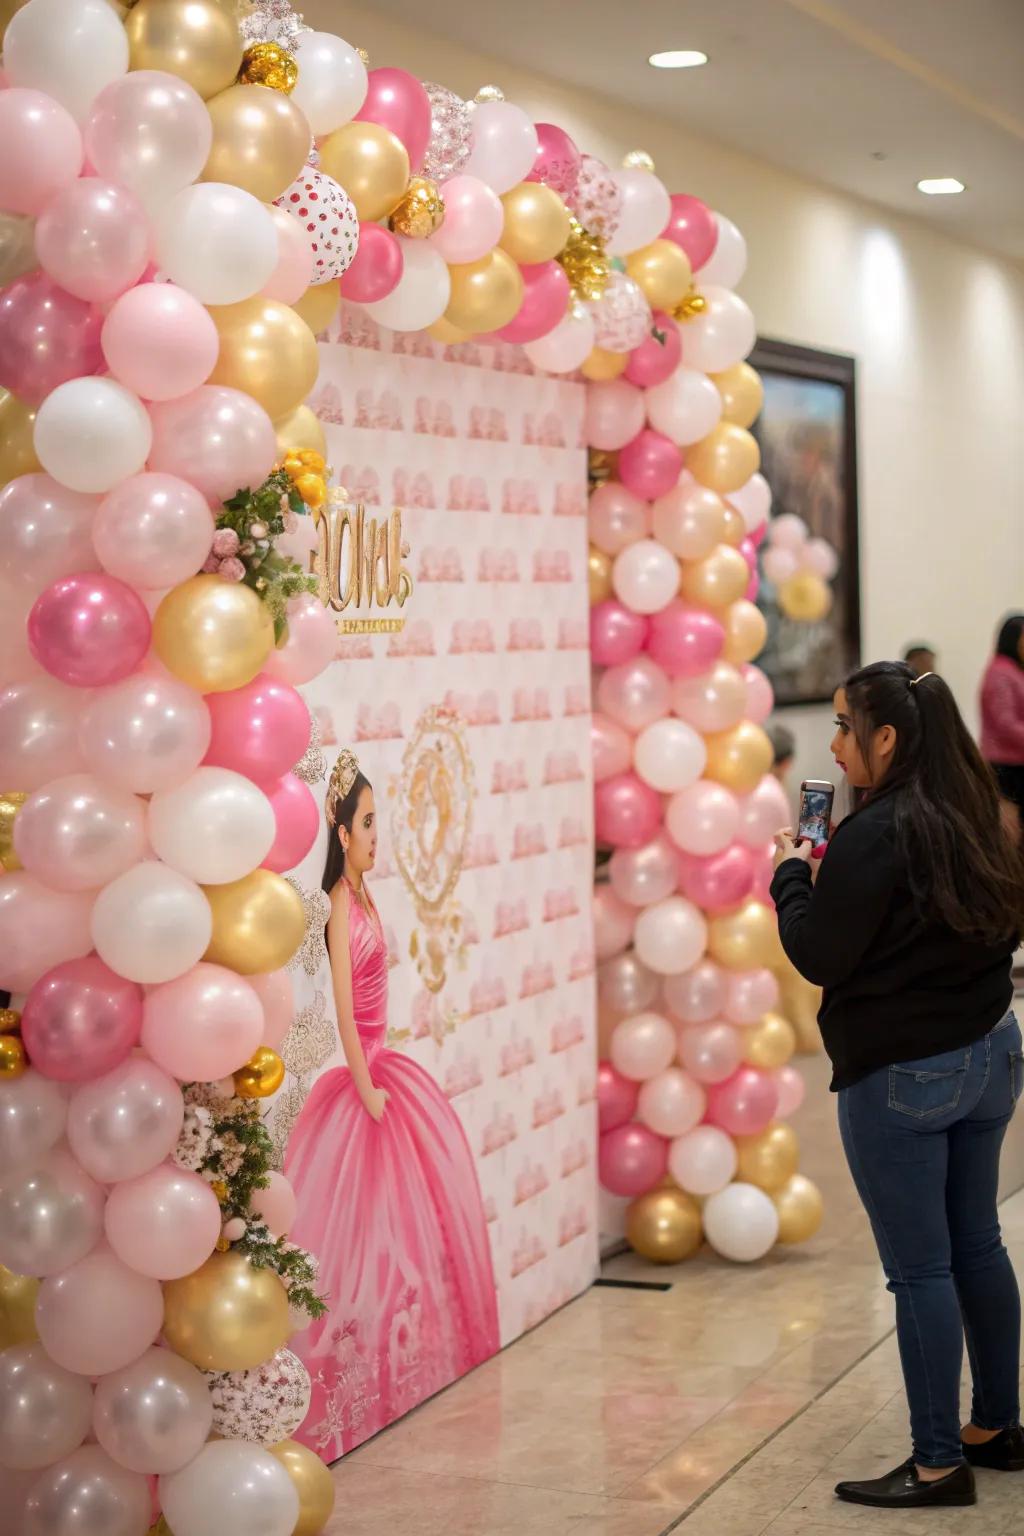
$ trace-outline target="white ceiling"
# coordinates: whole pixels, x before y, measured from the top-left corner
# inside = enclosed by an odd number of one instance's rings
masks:
[[[972,242],[1024,261],[1024,0],[631,0],[429,0],[374,0],[374,9],[498,58],[680,122],[687,129],[828,184],[918,217]],[[710,56],[705,68],[676,72],[653,70],[646,62],[650,52],[675,47],[698,47]],[[929,199],[915,190],[918,178],[954,175],[968,186],[961,196]]]

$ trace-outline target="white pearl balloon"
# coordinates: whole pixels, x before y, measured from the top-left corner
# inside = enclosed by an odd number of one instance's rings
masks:
[[[256,868],[268,854],[276,836],[276,820],[268,797],[252,781],[229,769],[203,766],[181,785],[154,795],[149,805],[149,835],[154,850],[167,865],[200,884],[221,884],[242,878]]]
[[[712,1247],[722,1256],[735,1262],[748,1263],[764,1257],[774,1245],[778,1237],[779,1219],[777,1210],[769,1195],[751,1184],[734,1182],[708,1199],[703,1212],[705,1236]]]
[[[32,0],[14,14],[3,37],[3,66],[11,86],[34,88],[59,101],[80,123],[86,119],[94,99],[104,87],[127,72],[129,65],[129,46],[123,23],[107,0]]]
[[[40,1469],[74,1451],[84,1440],[91,1426],[93,1398],[89,1382],[52,1361],[40,1343],[31,1343],[0,1350],[0,1467],[7,1469]]]
[[[702,284],[701,290],[707,305],[706,310],[686,323],[684,338],[684,355],[687,366],[709,373],[721,373],[747,357],[756,341],[756,325],[750,308],[743,300],[726,288]]]
[[[676,975],[688,970],[699,961],[706,948],[707,930],[705,919],[698,908],[681,896],[673,896],[640,911],[637,918],[634,941],[637,954],[642,962],[657,974],[665,976]]]
[[[713,215],[718,231],[718,237],[713,253],[699,270],[700,285],[713,284],[725,288],[735,288],[743,277],[747,264],[747,245],[742,233],[732,221],[716,211]]]
[[[175,1536],[291,1536],[300,1513],[299,1497],[283,1465],[266,1451],[251,1443],[222,1440],[208,1443],[192,1461],[180,1471],[160,1478],[158,1493],[162,1511]]]
[[[61,1086],[30,1068],[17,1078],[0,1078],[0,1168],[5,1178],[40,1161],[56,1144],[63,1133],[67,1116],[67,1098]]]
[[[380,324],[395,331],[412,331],[425,329],[441,317],[448,306],[451,294],[451,281],[448,268],[440,254],[425,241],[398,237],[404,259],[403,274],[394,291],[385,298],[365,305],[365,310]]]
[[[668,606],[678,592],[681,579],[679,563],[669,550],[659,542],[651,539],[641,539],[620,552],[615,560],[612,571],[612,582],[616,595],[625,606],[639,614],[653,614]]]
[[[268,208],[242,188],[220,183],[199,183],[182,190],[167,203],[155,225],[155,260],[166,276],[207,305],[225,305],[239,302],[256,294],[267,284],[277,265],[279,255],[277,230]]]
[[[51,392],[38,408],[34,432],[34,448],[42,465],[59,483],[79,492],[104,492],[143,469],[152,444],[152,425],[146,409],[136,395],[111,378],[83,377],[66,381]]]
[[[343,39],[330,33],[310,31],[301,33],[295,42],[294,53],[300,76],[290,96],[305,116],[314,135],[319,138],[348,123],[362,107],[368,91],[367,70],[358,52]]]
[[[675,793],[694,783],[701,777],[707,762],[707,750],[702,737],[689,725],[678,719],[667,718],[654,722],[639,734],[634,747],[634,765],[640,778],[661,793]]]
[[[110,883],[100,893],[93,908],[91,925],[94,946],[101,959],[118,975],[143,984],[156,984],[177,978],[198,963],[208,947],[212,932],[212,915],[206,898],[196,883],[158,861],[142,862]]]

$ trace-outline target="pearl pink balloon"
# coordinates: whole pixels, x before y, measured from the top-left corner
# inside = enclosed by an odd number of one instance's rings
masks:
[[[93,530],[93,541],[97,558],[108,573],[137,588],[162,590],[188,579],[200,569],[209,552],[214,528],[209,508],[203,496],[190,483],[173,475],[144,473],[122,482],[104,498],[96,514]]]
[[[803,566],[829,582],[837,575],[839,563],[837,553],[831,544],[821,538],[811,538],[803,550]]]
[[[526,265],[521,268],[524,284],[524,292],[520,307],[514,318],[494,334],[502,341],[520,345],[536,341],[550,333],[566,315],[572,298],[570,283],[562,266],[555,259],[543,263]]]
[[[208,696],[207,701],[212,723],[212,733],[206,763],[242,774],[260,784],[274,784],[303,757],[309,744],[311,725],[308,707],[300,695],[288,684],[274,680],[263,673],[241,688]]]
[[[212,918],[208,901],[197,884],[157,861],[146,861],[135,866],[103,889],[96,900],[92,915],[92,938],[98,954],[120,975],[150,985],[168,981],[191,970],[208,948],[212,930]]]
[[[737,836],[739,823],[739,808],[735,797],[722,786],[710,781],[702,780],[675,795],[669,803],[666,814],[666,827],[673,841],[685,853],[702,856],[719,853],[729,846]]]
[[[82,572],[60,579],[45,590],[32,607],[28,621],[28,643],[34,658],[55,678],[74,687],[96,687],[122,680],[136,669],[146,653],[150,638],[150,618],[142,601],[130,587],[106,573]]]
[[[260,1044],[276,1050],[287,1034],[295,1017],[294,991],[291,977],[286,969],[273,972],[255,974],[247,978],[250,986],[255,991],[263,1010],[263,1027]]]
[[[751,793],[741,799],[739,803],[739,816],[738,837],[748,848],[759,850],[792,820],[792,813],[787,795],[781,784],[772,775],[766,775]]]
[[[264,1026],[264,1016],[258,995],[244,978],[222,967],[202,962],[177,979],[153,988],[145,998],[141,1042],[148,1055],[168,1074],[182,1081],[215,1081],[227,1076],[245,1064],[260,1045]]]
[[[590,499],[588,507],[588,526],[591,543],[608,555],[614,556],[630,545],[649,535],[647,505],[616,481],[608,481],[596,488]]]
[[[315,268],[315,254],[309,238],[301,223],[286,210],[275,205],[270,208],[278,238],[278,262],[270,278],[261,291],[262,296],[287,304],[295,304],[314,280]],[[202,383],[212,368],[196,383]]]
[[[641,1122],[658,1135],[673,1138],[684,1135],[699,1125],[704,1113],[706,1100],[703,1089],[688,1073],[670,1065],[665,1071],[641,1085],[638,1102],[638,1116]]]
[[[0,209],[16,214],[37,215],[66,187],[79,176],[83,155],[81,133],[72,115],[52,97],[36,90],[13,87],[0,92],[0,141],[3,145],[3,154],[0,158]]]
[[[661,237],[670,240],[681,248],[688,258],[694,271],[700,270],[713,254],[718,238],[718,229],[715,216],[711,209],[699,199],[689,194],[677,193],[671,196],[671,214]]]
[[[687,366],[709,373],[723,372],[746,357],[752,349],[756,339],[756,326],[750,309],[742,299],[727,289],[712,285],[700,286],[707,306],[704,311],[687,322],[684,340],[684,360]]]
[[[72,378],[98,373],[104,363],[99,339],[102,318],[95,306],[61,289],[47,273],[35,270],[18,277],[0,290],[0,384],[27,405],[35,407],[56,387]]]
[[[798,1069],[788,1063],[772,1073],[778,1092],[779,1100],[776,1114],[779,1119],[787,1119],[797,1112],[803,1104],[806,1092],[806,1083]]]
[[[99,498],[68,489],[44,473],[31,473],[12,480],[0,490],[0,580],[21,586],[34,593],[58,580],[96,565],[90,532]]]
[[[724,627],[713,615],[680,602],[675,602],[653,615],[647,643],[648,656],[673,678],[698,676],[706,672],[720,657],[725,639]]]
[[[67,1113],[67,1139],[76,1159],[91,1176],[108,1185],[148,1173],[174,1151],[183,1123],[184,1103],[179,1085],[146,1057],[136,1053],[99,1078],[81,1083],[72,1094]]]
[[[779,1097],[777,1086],[771,1075],[749,1067],[743,1067],[723,1083],[711,1086],[708,1093],[707,1121],[734,1136],[746,1136],[760,1134],[772,1120],[777,1110]]]
[[[27,992],[47,973],[64,962],[84,957],[91,951],[90,917],[93,900],[92,893],[67,893],[50,890],[22,870],[0,878],[0,988],[15,993]]]
[[[186,396],[152,405],[153,441],[149,459],[149,469],[174,474],[186,472],[189,480],[214,505],[234,495],[240,487],[257,487],[268,475],[277,457],[276,436],[268,415],[252,397],[234,389],[218,385],[204,385]]]
[[[94,100],[85,130],[85,146],[89,162],[100,175],[131,189],[151,211],[199,178],[208,157],[212,139],[212,125],[203,100],[187,81],[162,71],[138,70],[110,83]]]
[[[30,652],[27,640],[27,624],[33,593],[4,583],[0,603],[0,684],[4,689],[42,676],[42,670]],[[5,744],[0,737],[0,753]]]
[[[315,842],[320,828],[320,809],[308,786],[292,772],[283,776],[275,786],[266,788],[266,795],[275,819],[275,837],[270,849],[262,861],[264,867],[279,873],[284,873],[297,867],[307,855]]]
[[[610,1057],[612,1065],[620,1075],[632,1082],[644,1082],[665,1071],[675,1058],[676,1046],[676,1035],[670,1022],[659,1013],[643,1012],[619,1022],[613,1030],[610,1043]]]
[[[635,1114],[639,1093],[638,1085],[622,1076],[609,1061],[601,1061],[598,1066],[597,1092],[599,1130],[602,1134],[629,1122]]]
[[[118,1465],[97,1445],[85,1444],[38,1474],[25,1502],[25,1523],[21,1529],[24,1536],[80,1536],[135,1536],[144,1530],[152,1512],[149,1489],[145,1477],[131,1472]]]
[[[124,1061],[138,1041],[142,1023],[142,995],[138,986],[116,974],[94,954],[60,963],[35,982],[22,1009],[22,1033],[32,1064],[47,1077],[63,1082],[78,1082],[107,1073]]]
[[[4,1471],[4,1502],[7,1507],[9,1471],[31,1469],[33,1474],[73,1452],[85,1439],[92,1422],[93,1397],[89,1383],[52,1362],[38,1342],[6,1347],[0,1354],[0,1464]],[[4,1512],[18,1523],[0,1527],[6,1532],[26,1529],[8,1507]]]
[[[291,600],[287,609],[288,632],[284,643],[273,650],[266,664],[264,676],[294,686],[310,682],[320,675],[336,657],[338,649],[338,631],[332,611],[326,608],[315,595],[304,595]]]
[[[194,1458],[205,1444],[212,1426],[213,1404],[207,1380],[195,1366],[167,1348],[151,1348],[129,1365],[100,1379],[96,1388],[93,1425],[98,1442],[118,1465],[138,1473],[161,1474],[176,1471]]]
[[[695,857],[684,853],[680,855],[680,889],[688,899],[709,913],[719,913],[739,904],[750,894],[754,871],[754,860],[749,850],[740,843],[734,843],[729,847],[714,855]]]
[[[204,384],[217,362],[220,339],[210,312],[186,291],[168,282],[143,283],[121,295],[111,307],[103,324],[101,340],[103,354],[111,374],[146,401],[167,401],[189,393]],[[294,221],[284,214],[280,215],[294,228]]]
[[[698,1083],[709,1085],[720,1083],[732,1076],[742,1062],[744,1050],[742,1037],[732,1025],[719,1021],[683,1025],[678,1034],[678,1053],[680,1062]]]
[[[148,828],[153,850],[166,865],[202,885],[226,884],[250,874],[269,853],[275,838],[275,816],[265,793],[249,779],[229,769],[201,765],[185,783],[153,795],[149,808]]]
[[[207,705],[195,692],[177,680],[154,671],[142,671],[93,695],[83,707],[79,732],[80,748],[92,771],[117,785],[144,795],[172,787],[188,778],[200,764],[209,744],[211,728]]]
[[[764,551],[762,562],[765,578],[775,586],[781,586],[798,572],[801,562],[800,554],[788,548],[768,546]]]
[[[673,1016],[686,1024],[702,1024],[719,1018],[723,1011],[726,993],[726,975],[714,961],[703,959],[691,969],[679,975],[667,977],[663,986],[666,1005]]]
[[[616,596],[624,605],[641,614],[656,615],[665,609],[677,595],[681,582],[679,563],[664,546],[655,540],[644,538],[628,546],[616,557],[612,571],[612,583]]]
[[[614,776],[624,773],[629,769],[632,759],[632,739],[623,727],[606,716],[597,713],[592,716],[591,727],[591,745],[595,782],[600,783]]]
[[[439,189],[445,205],[445,215],[443,225],[431,238],[431,243],[448,264],[467,264],[480,260],[492,250],[500,238],[504,222],[504,210],[498,195],[484,182],[475,176],[462,174],[449,178]]]
[[[579,178],[582,158],[579,149],[566,131],[552,123],[540,122],[535,124],[538,144],[533,166],[524,180],[544,183],[552,187],[562,198],[570,198],[574,194]]]
[[[42,1277],[55,1274],[78,1262],[97,1245],[103,1230],[104,1193],[63,1147],[56,1147],[38,1163],[18,1173],[6,1172],[0,1184],[0,1261],[15,1273]]]
[[[526,356],[535,368],[543,372],[558,374],[573,372],[583,364],[595,345],[595,330],[593,318],[584,304],[573,303],[565,315],[549,333],[538,340],[525,345]]]
[[[116,183],[87,175],[61,191],[38,217],[36,228],[36,248],[42,268],[66,291],[90,302],[109,302],[138,282],[149,260],[149,232],[143,206],[132,192]]]
[[[678,485],[654,503],[652,521],[654,535],[679,558],[689,560],[703,560],[723,541],[726,529],[725,507],[720,497],[713,491],[696,483],[685,472]]]
[[[624,1197],[635,1197],[654,1187],[664,1176],[667,1166],[668,1143],[664,1139],[641,1124],[626,1124],[605,1133],[599,1139],[598,1166],[600,1183],[609,1193]]]
[[[754,1026],[759,1024],[765,1013],[773,1010],[779,1002],[778,984],[771,971],[763,968],[747,972],[728,972],[725,978],[725,995],[721,1010],[723,1016],[738,1026]]]
[[[523,180],[533,167],[539,142],[535,126],[526,113],[511,102],[493,101],[478,105],[472,114],[471,153],[463,169],[466,173],[479,178],[501,195]]]
[[[593,911],[596,953],[598,961],[609,960],[626,949],[632,938],[636,912],[620,900],[610,886],[602,884],[595,888],[593,900]]]
[[[376,123],[390,130],[404,145],[408,153],[412,170],[416,171],[422,165],[432,129],[432,113],[430,100],[423,86],[415,76],[400,68],[386,67],[368,71],[368,90],[363,104],[355,116],[355,120]]]
[[[33,794],[21,808],[14,825],[14,847],[25,869],[51,888],[69,891],[88,891],[104,885],[142,858],[146,845],[144,804],[137,797],[88,774],[78,774],[54,780]]]
[[[133,1271],[163,1281],[180,1278],[199,1268],[213,1252],[221,1231],[220,1203],[209,1184],[198,1175],[164,1161],[145,1174],[117,1184],[108,1196],[104,1218],[107,1239],[116,1256]]]
[[[671,377],[679,367],[682,355],[682,342],[679,328],[668,315],[662,312],[654,312],[652,332],[631,352],[623,378],[639,387],[650,390],[662,384]]]
[[[764,529],[770,512],[772,501],[772,493],[764,476],[757,472],[738,490],[730,492],[726,498],[731,506],[740,513],[743,518],[748,534],[754,535],[758,529]]]
[[[163,1295],[159,1282],[125,1267],[103,1242],[94,1251],[68,1269],[43,1281],[35,1313],[40,1339],[50,1357],[66,1369],[87,1376],[102,1376],[125,1367],[151,1346],[163,1323]]]
[[[678,716],[696,729],[706,734],[728,730],[746,716],[748,708],[748,690],[742,674],[728,662],[718,660],[706,673],[676,678],[672,688],[672,709]]]
[[[269,1181],[267,1187],[255,1190],[250,1203],[252,1211],[264,1220],[272,1235],[278,1237],[286,1235],[295,1221],[298,1204],[296,1196],[291,1184],[283,1174],[272,1170],[267,1176]]]
[[[678,974],[691,968],[703,955],[707,940],[707,926],[698,908],[681,896],[672,896],[641,911],[636,920],[635,947],[640,960],[657,974],[664,976]]]
[[[678,853],[664,836],[660,835],[642,848],[616,850],[609,863],[610,885],[620,900],[633,907],[644,907],[663,900],[673,893],[676,888],[678,873]]]
[[[630,732],[639,731],[667,715],[670,701],[670,689],[668,681],[661,669],[647,656],[638,656],[633,660],[608,669],[599,680],[596,697],[597,708]]]
[[[648,423],[658,432],[663,434],[674,443],[684,447],[695,444],[708,435],[719,422],[723,408],[721,395],[708,375],[688,367],[680,367],[666,381],[647,391],[645,403]]]
[[[644,429],[644,394],[633,385],[619,379],[589,383],[586,388],[586,397],[583,429],[586,442],[590,447],[606,451],[621,450]]]
[[[700,1199],[715,1194],[731,1182],[737,1170],[738,1156],[733,1139],[716,1127],[702,1124],[675,1141],[669,1151],[669,1172],[681,1189]]]
[[[707,752],[703,739],[692,727],[681,720],[666,718],[647,726],[636,739],[634,750],[634,768],[639,777],[653,788],[664,794],[674,793],[694,783],[701,777],[707,762]]]
[[[629,848],[641,847],[653,838],[661,822],[661,798],[632,773],[625,773],[606,780],[597,785],[595,793],[595,821],[597,842],[605,846]]]
[[[668,436],[645,427],[620,450],[618,462],[618,471],[622,483],[637,496],[650,501],[667,494],[677,482],[683,466],[683,458],[680,449]]]
[[[648,619],[626,608],[619,602],[610,599],[591,607],[590,619],[591,658],[593,665],[601,667],[617,666],[632,661],[643,649],[649,629]]]
[[[627,952],[600,966],[598,973],[598,989],[600,1002],[613,1013],[634,1014],[650,1007],[658,995],[658,978],[644,966],[633,952]]]
[[[16,1077],[0,1078],[0,1164],[5,1176],[37,1164],[52,1149],[64,1133],[68,1107],[64,1091],[36,1070],[29,1068]]]
[[[391,232],[373,223],[362,223],[360,227],[358,248],[354,257],[340,279],[340,295],[351,302],[365,304],[378,302],[390,296],[398,286],[404,273],[404,253],[401,244]]]

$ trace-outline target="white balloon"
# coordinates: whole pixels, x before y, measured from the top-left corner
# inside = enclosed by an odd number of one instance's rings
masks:
[[[506,192],[526,178],[533,166],[538,148],[538,138],[533,122],[524,110],[507,101],[496,101],[475,105],[472,119],[472,149],[461,173],[479,178],[499,194]]]
[[[706,1095],[704,1089],[685,1071],[676,1066],[671,1066],[655,1077],[644,1082],[639,1093],[637,1111],[639,1120],[657,1134],[668,1138],[679,1137],[694,1129],[700,1122],[706,1110]]]
[[[767,1254],[777,1240],[779,1225],[778,1212],[769,1195],[751,1184],[733,1183],[709,1198],[703,1212],[705,1236],[713,1248],[722,1256],[736,1262],[753,1262]]]
[[[40,1343],[31,1343],[0,1350],[0,1468],[24,1470],[41,1468],[71,1453],[83,1442],[92,1424],[93,1396],[89,1382],[52,1361]]]
[[[767,520],[771,509],[772,497],[771,490],[764,476],[757,472],[738,490],[729,493],[726,499],[742,516],[748,533],[753,533]]]
[[[365,305],[365,310],[380,324],[395,331],[415,331],[424,329],[440,318],[448,306],[451,294],[451,282],[448,268],[440,254],[425,241],[397,237],[403,253],[404,265],[402,277],[393,292],[384,299]]]
[[[621,193],[621,205],[618,227],[607,243],[608,252],[613,255],[622,255],[638,250],[660,237],[668,224],[671,214],[671,202],[669,193],[659,178],[649,171],[639,168],[626,168],[612,172],[612,178]]]
[[[149,805],[149,834],[153,849],[166,864],[200,884],[220,884],[240,879],[258,866],[270,850],[276,834],[275,816],[267,796],[247,777],[225,768],[201,766],[183,784],[154,795]]]
[[[735,1144],[730,1136],[718,1127],[707,1125],[699,1125],[673,1142],[669,1154],[669,1171],[680,1188],[695,1197],[707,1197],[717,1193],[730,1183],[737,1169],[738,1158]]]
[[[742,278],[747,267],[747,245],[742,233],[732,221],[716,211],[713,215],[718,231],[718,237],[713,253],[699,270],[701,285],[712,284],[725,288],[735,288]]]
[[[707,760],[707,751],[703,738],[690,725],[679,719],[666,718],[655,722],[642,731],[636,740],[634,750],[634,766],[639,777],[659,792],[668,794],[677,792],[696,782],[702,776]]]
[[[700,960],[706,948],[707,936],[706,921],[698,908],[681,896],[672,896],[664,901],[641,910],[637,917],[634,938],[636,952],[639,958],[649,969],[662,976],[676,975],[688,970]]]
[[[36,89],[56,99],[80,122],[84,121],[96,96],[108,84],[126,73],[129,66],[129,45],[122,21],[107,0],[33,0],[14,14],[3,37],[3,62],[9,85]]]
[[[190,1463],[176,1473],[160,1477],[158,1491],[161,1510],[175,1536],[290,1536],[300,1515],[299,1497],[284,1466],[261,1447],[245,1442],[222,1440],[208,1443]]]
[[[680,367],[664,382],[645,391],[645,403],[649,424],[681,446],[694,444],[710,433],[720,420],[722,411],[721,395],[707,374],[688,367]]]
[[[208,158],[212,139],[212,124],[204,101],[187,81],[162,71],[135,70],[108,86],[94,102],[84,134],[86,157],[97,174],[131,189],[150,213],[199,177]]]
[[[295,43],[294,54],[299,70],[299,78],[291,93],[292,100],[305,115],[314,136],[326,135],[350,121],[362,107],[368,91],[367,70],[357,50],[341,38],[330,33],[311,31],[301,33]]]
[[[0,1078],[0,1168],[4,1177],[30,1167],[42,1159],[56,1144],[63,1133],[67,1116],[67,1099],[61,1086],[30,1068],[17,1078]]]
[[[106,886],[98,896],[92,911],[92,938],[99,957],[118,975],[137,982],[151,985],[175,979],[198,963],[208,947],[212,932],[212,915],[206,898],[196,883],[158,861],[142,862]]]
[[[574,303],[561,321],[546,336],[524,345],[526,355],[533,366],[541,371],[558,374],[571,372],[580,367],[593,349],[595,341],[595,328],[591,312],[584,304]]]
[[[705,311],[686,322],[684,337],[684,359],[688,366],[709,373],[723,372],[745,358],[752,349],[756,340],[756,324],[750,308],[743,300],[726,288],[702,285],[701,290],[707,305]]]
[[[66,381],[51,392],[38,408],[34,432],[34,448],[43,467],[60,483],[81,492],[104,492],[143,469],[152,444],[152,426],[148,413],[136,395],[110,378],[82,377]]]
[[[659,542],[651,539],[642,539],[622,550],[616,558],[612,570],[612,582],[616,595],[622,603],[636,613],[651,614],[661,611],[674,599],[678,592],[681,578],[679,563],[669,550]]]
[[[226,305],[241,301],[259,292],[268,282],[278,263],[278,235],[269,209],[240,187],[210,182],[186,187],[167,203],[155,225],[155,259],[166,276],[207,305]]]

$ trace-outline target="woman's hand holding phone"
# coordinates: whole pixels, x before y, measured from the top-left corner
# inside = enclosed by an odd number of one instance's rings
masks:
[[[797,841],[792,828],[786,828],[777,833],[774,840],[776,849],[774,864],[776,870],[789,859],[795,859],[810,865],[814,855],[813,845],[807,840]]]

